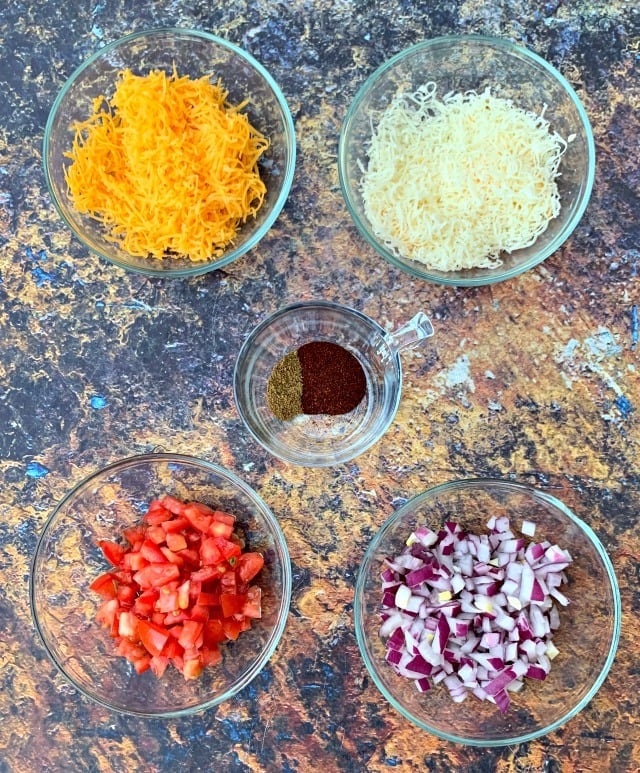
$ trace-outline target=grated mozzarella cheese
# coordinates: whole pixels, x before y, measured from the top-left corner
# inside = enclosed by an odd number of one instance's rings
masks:
[[[450,93],[438,99],[435,83],[427,83],[415,92],[399,94],[382,114],[368,146],[368,166],[362,170],[361,191],[366,215],[377,237],[395,254],[443,271],[501,265],[500,254],[532,245],[561,209],[556,180],[559,164],[567,144],[556,132],[552,132],[542,110],[540,116],[517,107],[510,100],[493,96],[488,87],[484,92]]]

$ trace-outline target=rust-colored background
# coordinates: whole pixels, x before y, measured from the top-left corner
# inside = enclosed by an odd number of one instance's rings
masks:
[[[158,2],[4,0],[0,7],[0,711],[0,771],[466,771],[628,771],[640,769],[639,591],[639,439],[640,171],[640,16],[635,2],[481,0],[235,1],[217,4],[185,0]],[[374,531],[401,501],[434,484],[485,474],[531,483],[559,497],[595,529],[612,557],[622,590],[623,627],[619,653],[604,687],[586,709],[557,732],[521,747],[484,750],[452,745],[418,730],[386,704],[366,673],[357,649],[352,622],[353,588],[359,561]],[[28,566],[41,527],[54,506],[73,484],[107,462],[156,448],[191,454],[223,464],[246,479],[276,512],[288,540],[295,577],[291,611],[283,638],[270,664],[246,690],[218,708],[188,719],[148,721],[118,716],[86,701],[59,677],[36,637],[28,607]],[[336,160],[340,123],[357,88],[387,57],[426,37],[455,32],[500,34],[528,46],[557,66],[576,88],[593,123],[597,150],[596,185],[586,215],[569,242],[537,269],[503,284],[481,289],[448,289],[412,279],[377,259],[351,224],[339,190]],[[89,254],[69,233],[52,207],[41,172],[41,142],[48,111],[65,78],[95,49],[131,31],[168,24],[212,31],[247,49],[271,72],[286,94],[296,124],[298,160],[292,194],[272,231],[251,253],[219,272],[193,279],[162,281],[124,272]],[[253,325],[282,304],[311,297],[331,299],[359,308],[390,329],[422,309],[432,317],[437,334],[421,352],[402,354],[405,385],[401,406],[391,430],[374,448],[350,464],[317,470],[289,467],[266,455],[244,431],[233,403],[231,379],[236,352]]]

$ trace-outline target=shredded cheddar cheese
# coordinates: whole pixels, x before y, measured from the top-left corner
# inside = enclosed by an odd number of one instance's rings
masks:
[[[64,154],[73,161],[65,170],[67,185],[75,207],[103,223],[110,239],[133,256],[160,258],[178,256],[197,262],[221,255],[234,239],[241,224],[257,213],[265,197],[266,187],[259,174],[258,161],[268,146],[268,140],[251,125],[247,116],[240,112],[248,102],[232,107],[227,101],[228,92],[205,76],[197,79],[178,75],[175,69],[171,75],[155,69],[142,77],[125,69],[119,76],[113,97],[109,100],[102,96],[94,100],[92,115],[85,121],[74,124],[75,135],[71,152]]]
[[[413,93],[398,95],[381,115],[368,147],[368,166],[362,170],[361,189],[366,214],[376,234],[392,253],[442,271],[501,265],[500,254],[532,245],[560,210],[560,200],[555,178],[567,143],[551,130],[543,112],[540,116],[517,107],[509,100],[492,96],[488,88],[482,93],[448,94],[441,99],[436,97],[436,85],[430,82]]]

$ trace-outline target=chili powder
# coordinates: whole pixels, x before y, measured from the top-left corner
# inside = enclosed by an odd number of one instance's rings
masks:
[[[314,341],[303,345],[297,350],[302,372],[302,411],[306,414],[318,414],[339,415],[347,413],[354,409],[364,397],[366,390],[366,379],[362,366],[355,356],[338,344],[322,341]]]

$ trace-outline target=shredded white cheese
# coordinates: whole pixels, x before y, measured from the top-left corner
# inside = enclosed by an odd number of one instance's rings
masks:
[[[517,107],[510,100],[493,96],[488,88],[482,93],[448,94],[441,99],[436,97],[436,83],[427,83],[414,93],[398,94],[381,115],[368,147],[368,163],[361,180],[364,209],[375,233],[392,253],[442,271],[501,265],[500,254],[531,246],[561,209],[556,181],[560,161],[567,144],[556,132],[552,132],[542,110],[540,116]]]

